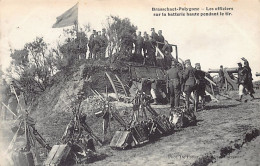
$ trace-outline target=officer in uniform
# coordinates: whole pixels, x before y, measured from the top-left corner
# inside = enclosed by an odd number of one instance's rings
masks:
[[[151,28],[151,32],[152,30],[151,34],[151,38],[155,41],[154,46],[155,48],[156,44],[156,41],[158,41],[158,34],[156,33],[154,28]]]
[[[206,85],[206,81],[205,76],[207,74],[203,71],[201,69],[200,63],[196,63],[195,66],[196,72],[195,70],[196,86],[194,93],[195,103],[195,112],[197,111],[198,107],[199,100],[199,96],[201,97],[202,101],[202,109],[204,109],[205,105],[205,95],[206,95],[205,91]]]
[[[182,80],[182,74],[178,67],[177,66],[177,62],[173,61],[172,63],[172,67],[167,71],[167,80],[169,84],[170,94],[170,100],[171,108],[178,107],[179,107],[180,103],[181,86]]]
[[[236,100],[241,102],[245,89],[245,85],[247,76],[247,70],[243,67],[242,66],[242,65],[239,61],[238,66],[238,77],[237,81],[239,89],[239,99]]]
[[[162,34],[162,30],[159,30],[158,33],[157,41],[161,43],[158,43],[158,47],[162,52],[162,49],[164,45],[165,40],[163,35]]]
[[[218,72],[219,76],[219,84],[221,91],[225,82],[225,78],[222,64],[220,67],[219,74]]]
[[[169,44],[167,40],[165,40],[165,44],[163,46],[162,51],[164,54],[165,55],[164,59],[165,67],[163,68],[167,69],[171,68],[172,63],[173,59],[171,52],[172,54],[172,46],[170,45]]]
[[[108,39],[106,35],[106,29],[104,28],[102,29],[101,42],[101,58],[104,59],[105,57],[106,51],[108,44]]]
[[[148,41],[145,42],[145,49],[146,47],[145,58],[146,64],[154,65],[154,66],[156,65],[156,61],[155,52],[156,52],[155,47],[156,41],[151,37],[153,36],[150,36]]]
[[[137,55],[141,55],[142,53],[144,43],[144,39],[141,35],[141,33],[139,30],[138,35],[136,38],[135,45],[135,54]]]
[[[100,30],[97,34],[97,31],[94,38],[94,42],[93,55],[93,59],[96,59],[100,57],[101,45],[101,31]]]
[[[242,58],[243,61],[244,59],[244,69],[246,69],[247,73],[247,77],[245,83],[245,87],[248,91],[250,96],[251,96],[251,97],[253,101],[254,97],[253,95],[255,92],[253,88],[253,86],[252,79],[253,81],[251,69],[249,65],[249,63],[246,59]]]
[[[93,30],[93,32],[90,36],[88,45],[89,47],[89,59],[92,59],[93,50],[94,46],[94,40],[96,32],[96,30]]]
[[[184,86],[185,97],[186,107],[189,110],[190,109],[189,102],[190,97],[192,92],[194,92],[195,88],[195,82],[196,84],[195,77],[195,73],[196,69],[191,66],[191,63],[189,59],[188,59],[186,60],[185,61],[185,67],[186,67],[183,74]]]

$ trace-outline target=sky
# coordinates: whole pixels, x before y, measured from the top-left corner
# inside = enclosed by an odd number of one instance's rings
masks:
[[[101,30],[106,24],[106,18],[110,15],[115,15],[123,18],[128,17],[132,23],[138,27],[138,31],[142,32],[147,31],[150,35],[150,29],[153,27],[157,31],[162,29],[165,39],[171,43],[177,45],[179,57],[184,60],[189,58],[193,65],[199,62],[206,72],[209,68],[214,69],[218,69],[220,65],[227,67],[236,67],[238,62],[241,62],[241,58],[244,57],[249,60],[253,75],[257,72],[260,72],[260,11],[260,0],[254,0],[249,1],[245,0],[145,0],[141,1],[135,0],[130,1],[124,0],[80,0],[79,3],[79,22],[80,26],[90,23],[92,29]],[[0,19],[0,62],[5,70],[10,64],[10,48],[15,49],[22,49],[25,43],[33,41],[38,36],[43,37],[46,42],[49,43],[49,47],[55,47],[62,34],[62,28],[51,28],[55,22],[57,17],[70,8],[75,5],[78,1],[69,0],[1,0]],[[177,16],[153,16],[154,12],[152,10],[153,6],[155,8],[175,7],[200,8],[201,12],[206,12],[206,8],[226,7],[233,8],[231,16],[216,16],[198,17],[187,16],[183,17]],[[255,81],[260,79],[254,76]]]

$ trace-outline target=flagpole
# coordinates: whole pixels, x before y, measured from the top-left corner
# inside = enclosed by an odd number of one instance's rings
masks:
[[[77,16],[76,26],[75,24],[76,28],[76,35],[78,39],[79,26],[78,28],[79,16],[79,1],[77,4],[78,9]]]

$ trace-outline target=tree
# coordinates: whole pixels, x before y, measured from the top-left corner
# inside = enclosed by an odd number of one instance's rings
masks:
[[[86,30],[80,29],[78,32],[75,26],[73,29],[64,29],[64,35],[66,38],[65,43],[60,46],[59,47],[60,52],[63,54],[64,58],[67,62],[67,65],[71,65],[75,60],[79,59],[79,55],[86,55],[86,53],[88,49],[88,39],[86,33],[86,31],[89,31],[90,27],[89,25],[85,25],[84,28]]]
[[[17,50],[11,50],[11,53],[10,57],[12,58],[11,65],[9,72],[9,76],[13,80],[19,84],[21,90],[24,92],[25,96],[28,100],[32,100],[35,95],[39,94],[45,90],[51,84],[50,79],[58,70],[57,64],[59,64],[60,58],[59,54],[55,54],[55,49],[48,50],[46,42],[44,41],[42,37],[38,37],[32,42],[26,43],[23,49]]]
[[[109,39],[108,46],[108,53],[110,58],[112,62],[118,59],[119,58],[123,58],[123,56],[126,56],[130,54],[133,48],[133,44],[134,40],[133,35],[136,31],[137,29],[137,27],[132,24],[128,18],[126,18],[122,19],[117,16],[109,16],[107,19],[107,34]]]

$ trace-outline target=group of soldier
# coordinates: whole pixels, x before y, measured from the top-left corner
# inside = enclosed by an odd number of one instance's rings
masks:
[[[205,104],[205,95],[206,82],[205,77],[206,73],[203,71],[201,69],[200,63],[196,63],[194,68],[192,67],[191,62],[188,58],[184,63],[186,68],[182,69],[178,66],[176,61],[172,61],[172,66],[171,68],[167,70],[167,78],[169,86],[170,94],[170,100],[171,108],[178,107],[180,106],[180,97],[182,92],[184,92],[185,96],[185,106],[187,110],[190,110],[190,98],[193,91],[194,97],[194,111],[196,112],[198,108],[199,98],[200,96],[202,100],[202,109],[204,108]]]
[[[106,54],[106,50],[108,45],[108,39],[106,33],[106,29],[102,28],[102,34],[101,31],[92,30],[94,31],[93,32],[90,36],[88,44],[89,50],[89,59],[95,59],[93,60],[100,59],[104,59]]]
[[[142,56],[143,58],[143,64],[150,65],[159,66],[163,67],[170,68],[171,64],[170,63],[172,60],[171,52],[173,51],[172,48],[172,47],[167,41],[162,34],[162,30],[159,30],[157,35],[154,28],[151,28],[151,35],[148,35],[147,31],[146,33],[145,31],[142,38],[141,33],[139,30],[138,35],[134,34],[134,38],[133,36],[134,41],[133,43],[135,47],[134,48],[134,55],[137,56]],[[155,57],[161,57],[157,55],[156,54],[156,47],[163,53],[164,57],[162,60],[159,60]]]
[[[143,33],[143,37],[141,31],[137,33],[139,34],[133,33],[125,43],[128,46],[125,48],[126,52],[128,51],[131,56],[133,51],[133,59],[138,59],[138,56],[141,57],[143,63],[147,65],[161,66],[162,67],[170,68],[172,59],[171,53],[173,50],[171,45],[167,42],[162,34],[162,30],[160,30],[156,33],[154,28],[151,28],[151,35],[150,35],[146,32]],[[89,49],[89,59],[101,59],[105,58],[106,52],[108,45],[108,40],[106,32],[106,29],[102,29],[102,31],[103,32],[94,30],[89,39],[88,45]],[[159,60],[156,57],[159,55],[156,55],[156,48],[157,46],[160,51],[164,57]]]

